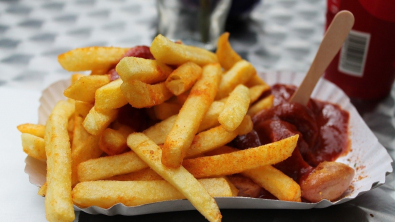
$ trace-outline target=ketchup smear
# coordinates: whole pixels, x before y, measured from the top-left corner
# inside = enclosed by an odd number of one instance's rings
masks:
[[[262,145],[283,139],[299,133],[299,139],[296,147],[291,157],[273,166],[300,183],[320,162],[327,161],[333,161],[342,154],[347,151],[349,147],[348,131],[349,113],[343,110],[337,105],[312,99],[311,98],[307,106],[295,103],[288,103],[289,99],[295,91],[296,87],[291,85],[277,84],[272,87],[271,91],[275,98],[272,109],[262,111],[253,117],[254,130],[246,135],[239,136],[232,141],[232,145],[240,149],[245,149]]]

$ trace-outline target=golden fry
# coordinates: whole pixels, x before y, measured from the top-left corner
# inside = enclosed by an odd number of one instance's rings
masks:
[[[217,62],[217,56],[213,53],[204,49],[192,46],[174,43],[165,37],[159,34],[160,35],[156,36],[151,45],[150,50],[155,59],[160,62],[171,65],[181,65],[187,62],[193,62],[200,66],[203,66],[208,64]]]
[[[262,94],[267,91],[270,90],[270,86],[266,85],[257,85],[249,88],[250,94],[250,104],[252,104],[257,101]]]
[[[259,112],[263,110],[265,110],[270,109],[273,105],[274,96],[272,95],[271,95],[264,98],[252,105],[249,109],[247,113],[252,116],[253,116]]]
[[[41,138],[44,138],[45,130],[45,126],[40,124],[33,124],[25,123],[27,124],[22,124],[17,126],[17,129],[22,133],[26,133],[34,135]]]
[[[30,134],[26,133],[22,133],[21,137],[23,150],[26,154],[34,158],[41,160],[45,160],[47,159],[45,149],[45,143],[43,138]]]
[[[85,118],[83,122],[83,125],[86,131],[93,135],[98,135],[103,132],[106,127],[112,122],[116,119],[118,113],[118,109],[110,110],[103,110],[99,111],[94,108],[96,107],[93,107]]]
[[[187,170],[197,178],[223,176],[238,173],[261,166],[274,164],[286,159],[291,155],[297,143],[298,135],[296,135],[291,137],[269,144],[257,147],[230,153],[212,156],[200,157],[193,159],[188,159],[184,160],[183,165]]]
[[[221,76],[221,69],[218,63],[208,65],[203,68],[202,76],[193,87],[187,99],[181,109],[178,115],[175,123],[166,138],[163,149],[162,163],[168,167],[176,168],[180,166],[188,148],[189,148],[202,120],[214,99]]]
[[[93,104],[91,103],[80,101],[76,100],[78,101],[75,101],[75,113],[80,116],[84,118],[86,117],[86,116],[93,107]]]
[[[76,71],[99,70],[108,70],[112,66],[116,64],[120,59],[128,50],[128,48],[106,47],[88,47],[84,48],[79,48],[69,51],[58,56],[58,61],[63,68],[68,71]]]
[[[145,83],[149,84],[153,84],[164,81],[170,74],[173,70],[168,66],[161,63],[155,60],[141,58],[135,57],[125,57],[116,65],[116,70],[123,82],[128,82],[132,80],[138,80]]]
[[[219,114],[218,120],[225,129],[229,131],[233,131],[239,126],[247,112],[249,107],[250,101],[250,92],[248,88],[243,85],[238,85],[230,94],[225,104],[223,111]]]
[[[77,185],[73,190],[73,200],[76,205],[83,208],[92,206],[96,206],[104,208],[108,208],[118,203],[122,203],[126,206],[137,206],[150,203],[180,199],[185,199],[184,195],[175,188],[169,182],[162,180],[157,181],[98,181],[84,182]],[[225,178],[213,178],[211,179],[202,179],[198,181],[212,197],[229,197],[233,196],[231,185]]]
[[[47,158],[47,189],[45,201],[46,217],[48,221],[73,221],[75,218],[72,199],[71,198],[71,151],[68,133],[67,130],[67,125],[69,117],[74,113],[74,104],[65,101],[61,101],[57,103],[47,121],[44,139]]]
[[[63,94],[67,97],[73,99],[90,103],[94,103],[95,99],[95,94],[96,90],[110,82],[109,76],[107,75],[94,75],[92,76],[85,76],[78,79],[75,83],[71,85],[65,90]]]
[[[103,132],[100,138],[99,143],[99,148],[110,156],[113,155],[121,154],[127,147],[126,143],[126,139],[121,133],[109,128],[108,128],[103,131]]]
[[[233,49],[230,44],[228,40],[229,36],[229,32],[224,32],[219,38],[217,44],[217,49],[216,53],[219,62],[224,69],[227,70],[231,69],[235,63],[242,60],[242,59]]]
[[[117,80],[111,82],[103,86],[96,90],[95,97],[95,105],[96,109],[101,110],[107,110],[120,108],[128,103],[124,96],[123,95],[120,87],[122,83],[123,83],[121,79],[117,79]]]

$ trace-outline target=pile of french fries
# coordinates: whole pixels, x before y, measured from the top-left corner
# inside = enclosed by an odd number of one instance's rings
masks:
[[[153,40],[150,50],[155,60],[133,57],[121,57],[129,49],[112,47],[91,47],[72,50],[59,56],[59,61],[63,68],[73,72],[91,70],[91,75],[72,74],[71,85],[63,92],[68,101],[59,101],[53,109],[45,125],[31,124],[18,125],[18,129],[22,134],[22,144],[25,154],[47,162],[47,180],[38,193],[45,197],[46,218],[50,221],[74,221],[73,205],[83,208],[94,206],[107,208],[119,203],[129,207],[155,202],[186,198],[208,221],[220,221],[222,217],[214,197],[237,197],[238,191],[226,176],[240,174],[253,180],[280,200],[301,201],[301,193],[299,185],[280,171],[271,166],[291,156],[298,139],[298,135],[273,143],[240,151],[226,145],[239,135],[247,134],[254,128],[251,119],[256,113],[272,106],[274,96],[260,97],[271,88],[258,77],[255,68],[236,53],[228,42],[229,33],[224,33],[219,39],[216,54],[200,48],[174,43],[160,34]],[[154,124],[143,130],[122,121],[120,110],[130,106],[141,112],[146,112]],[[119,79],[111,81],[107,72],[112,67],[116,68]],[[137,115],[132,121],[141,122],[141,118]]]

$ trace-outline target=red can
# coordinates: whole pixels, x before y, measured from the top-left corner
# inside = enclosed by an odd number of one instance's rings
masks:
[[[383,98],[389,94],[395,77],[395,0],[327,0],[327,21],[326,26],[327,28],[338,11],[345,10],[349,10],[354,14],[355,20],[353,28],[341,49],[327,69],[324,77],[339,86],[349,97],[371,100]]]

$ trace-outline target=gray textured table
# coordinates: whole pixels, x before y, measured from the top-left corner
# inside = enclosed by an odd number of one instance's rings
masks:
[[[10,87],[40,91],[56,80],[67,78],[69,74],[61,69],[55,60],[58,54],[77,47],[92,46],[118,46],[127,47],[144,44],[149,45],[156,33],[156,14],[155,1],[119,0],[110,1],[98,0],[49,1],[39,0],[30,1],[26,0],[0,0],[0,87]],[[320,43],[324,31],[326,4],[326,0],[265,0],[254,9],[248,19],[229,22],[226,29],[231,32],[231,43],[235,50],[251,62],[259,71],[276,70],[287,70],[301,72],[306,72]],[[324,209],[302,210],[221,210],[225,221],[325,221],[395,221],[395,183],[394,174],[389,174],[385,184],[347,203]],[[395,86],[389,97],[375,103],[352,100],[354,104],[366,122],[394,159],[395,155]],[[185,211],[187,212],[165,213],[129,217],[80,214],[76,221],[206,221],[197,211]]]

